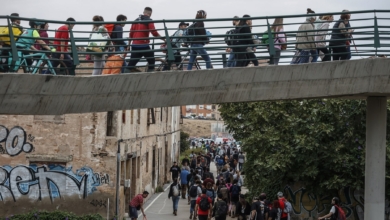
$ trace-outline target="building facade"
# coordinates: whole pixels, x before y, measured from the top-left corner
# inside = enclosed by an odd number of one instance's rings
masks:
[[[194,116],[202,116],[206,118],[218,120],[222,120],[219,110],[218,111],[219,106],[214,104],[205,104],[201,105],[190,105],[182,106],[181,109],[183,117]]]
[[[179,159],[180,123],[180,107],[167,107],[162,108],[130,110],[110,112],[61,115],[53,116],[42,116],[0,115],[0,202],[0,217],[6,216],[35,209],[72,211],[77,214],[98,213],[105,217],[109,214],[110,219],[115,215],[117,170],[120,174],[119,189],[119,217],[123,217],[127,211],[129,199],[146,190],[153,194],[157,188],[170,180],[169,168],[174,160]],[[118,139],[120,141],[120,165],[118,170],[117,161]]]

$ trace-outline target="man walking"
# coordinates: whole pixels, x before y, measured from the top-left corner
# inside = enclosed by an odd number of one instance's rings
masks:
[[[241,151],[238,156],[239,170],[240,171],[242,171],[242,167],[244,162],[245,162],[245,157],[242,153]]]
[[[285,203],[287,201],[284,197],[282,192],[278,192],[277,194],[279,202],[280,207],[281,211],[282,209],[281,220],[288,220],[288,213],[287,213],[284,211],[286,207],[284,206],[286,206]]]
[[[187,178],[190,173],[189,172],[187,169],[182,169],[181,171],[180,178],[181,182],[182,198],[185,199],[186,197],[186,192],[188,184],[188,178]]]
[[[141,15],[134,21],[145,21],[141,23],[136,23],[132,24],[130,31],[130,36],[129,45],[131,45],[131,57],[127,67],[131,72],[140,72],[136,69],[136,65],[140,59],[144,56],[148,63],[148,72],[153,72],[155,68],[155,62],[154,51],[151,51],[149,44],[150,43],[149,36],[150,32],[154,37],[158,37],[164,40],[164,39],[157,31],[151,18],[152,12],[152,8],[146,7],[144,10],[143,15]],[[147,52],[140,52],[145,51]]]
[[[190,187],[189,191],[190,201],[191,199],[190,206],[190,215],[189,219],[195,219],[196,215],[196,212],[194,213],[196,206],[197,198],[202,194],[202,190],[200,186],[201,182],[200,180],[196,180],[195,184],[194,185]]]
[[[181,187],[178,183],[178,181],[176,177],[173,181],[173,182],[170,187],[170,190],[168,196],[169,200],[172,196],[173,208],[173,213],[176,217],[177,215],[178,203],[180,199],[180,193]]]
[[[226,220],[226,215],[228,208],[227,203],[223,200],[223,196],[220,192],[218,195],[217,201],[213,207],[213,211],[215,218],[215,220]]]
[[[149,192],[145,191],[144,190],[143,194],[139,194],[132,199],[129,206],[129,216],[131,219],[132,220],[137,220],[138,218],[138,211],[136,210],[141,210],[142,213],[145,218],[146,216],[143,206],[144,202],[144,198],[147,198],[149,194]]]
[[[179,167],[178,167],[176,162],[174,162],[174,164],[170,169],[171,174],[172,172],[172,180],[176,178],[178,178],[179,174],[181,171]]]
[[[196,199],[196,203],[195,212],[197,213],[198,217],[199,220],[208,220],[208,218],[211,218],[212,201],[206,194],[207,190],[206,189],[202,189],[202,194]]]

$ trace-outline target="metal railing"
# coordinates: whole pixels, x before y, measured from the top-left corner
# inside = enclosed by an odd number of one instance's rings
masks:
[[[372,57],[385,57],[389,55],[390,39],[389,10],[369,10],[367,11],[339,12],[310,14],[310,16],[316,16],[317,20],[312,24],[315,28],[319,22],[318,16],[333,15],[334,20],[327,29],[321,29],[326,32],[326,40],[307,40],[303,42],[296,42],[297,35],[319,37],[318,29],[298,31],[300,25],[306,22],[307,14],[264,17],[239,18],[238,20],[251,19],[251,34],[226,34],[228,30],[235,28],[232,24],[232,18],[165,20],[153,20],[156,30],[162,37],[152,37],[142,38],[142,40],[149,40],[150,49],[145,47],[140,49],[124,50],[118,50],[119,46],[114,43],[118,41],[140,40],[126,37],[106,40],[109,42],[102,53],[85,50],[91,42],[98,42],[103,41],[98,39],[94,40],[90,39],[92,25],[124,24],[123,36],[129,36],[131,25],[138,23],[149,23],[149,21],[101,22],[69,22],[6,16],[0,16],[0,22],[5,23],[2,28],[8,28],[8,34],[0,34],[0,39],[3,39],[0,68],[5,67],[10,72],[17,71],[33,72],[34,68],[31,68],[31,60],[42,60],[40,70],[35,69],[35,73],[41,73],[49,68],[47,64],[59,60],[52,57],[59,51],[54,52],[18,47],[16,43],[22,39],[31,39],[31,37],[19,36],[14,36],[12,29],[13,25],[11,19],[20,19],[23,25],[31,21],[37,21],[46,22],[57,27],[64,25],[75,25],[74,29],[69,29],[69,54],[73,58],[72,62],[78,74],[91,74],[92,70],[110,68],[106,66],[92,66],[92,62],[104,62],[106,57],[121,55],[126,57],[123,67],[115,66],[122,73],[126,73],[131,69],[143,67],[157,71],[164,70],[187,70],[191,50],[205,49],[209,57],[213,68],[225,68],[233,62],[248,63],[265,65],[279,53],[275,46],[279,45],[275,35],[284,34],[287,48],[281,51],[280,60],[280,65],[289,65],[293,59],[307,57],[308,62],[313,62],[316,58],[315,54],[298,52],[296,48],[302,45],[325,43],[330,53],[318,56],[338,57],[335,55],[344,55],[351,59],[358,59]],[[177,36],[173,37],[172,34],[178,30],[177,26],[181,21],[190,23],[204,21],[205,29],[213,35],[199,35],[195,37],[211,39],[202,47],[191,47],[191,35]],[[333,27],[341,14],[351,14],[350,25],[346,30],[354,29],[353,34],[345,38],[351,45],[345,46],[347,52],[339,52],[338,47],[344,47],[331,44],[338,41],[330,38],[340,30]],[[272,25],[273,19],[283,18],[283,30],[278,32],[272,32]],[[58,46],[52,42],[62,40],[54,39],[55,29],[47,30],[50,37],[40,39],[49,41],[48,45],[53,47]],[[147,53],[137,66],[128,66],[128,62],[138,55]],[[205,61],[198,56],[194,63],[194,68],[205,68]],[[48,57],[28,58],[30,53],[45,53]],[[181,40],[181,45],[188,45],[188,47],[173,48],[172,41]],[[60,74],[61,70],[59,66],[53,67],[53,71],[47,71],[44,73]],[[64,62],[59,62],[63,69],[67,69],[64,74],[68,74],[71,67]],[[227,37],[237,43],[233,45],[227,45],[225,41]],[[147,64],[146,60],[155,58],[155,64]],[[227,47],[233,49],[233,55],[226,52]],[[262,40],[267,35],[269,39],[267,44]],[[86,56],[91,56],[93,60],[85,60]],[[4,37],[10,39],[4,43]],[[255,57],[248,56],[251,52]],[[316,50],[316,48],[312,48],[307,51]],[[164,44],[165,48],[159,48]],[[232,61],[229,56],[234,57]],[[11,71],[9,67],[14,67]]]

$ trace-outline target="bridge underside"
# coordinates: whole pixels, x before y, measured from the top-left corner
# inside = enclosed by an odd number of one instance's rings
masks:
[[[273,66],[246,68],[236,68],[192,71],[147,73],[95,76],[81,77],[20,74],[0,74],[0,114],[43,115],[54,115],[70,113],[100,112],[104,111],[199,104],[277,100],[291,100],[295,99],[344,97],[349,98],[365,98],[369,96],[390,96],[390,59],[366,59],[350,61],[329,62],[301,65]]]

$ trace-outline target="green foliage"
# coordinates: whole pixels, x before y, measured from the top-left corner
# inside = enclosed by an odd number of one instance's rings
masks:
[[[156,193],[164,192],[164,190],[162,186],[157,186],[155,192]]]
[[[192,149],[187,149],[186,151],[182,151],[180,157],[180,163],[186,156],[189,160],[189,154],[190,156],[191,152],[193,152],[198,155],[201,153],[205,153],[205,151],[203,149],[199,148],[196,148]]]
[[[183,152],[190,148],[189,141],[188,142],[189,134],[181,131],[180,134],[180,152]]]
[[[103,217],[98,214],[91,214],[80,216],[78,216],[71,212],[59,211],[51,211],[53,212],[45,211],[40,211],[34,210],[27,213],[22,214],[18,214],[4,218],[7,220],[59,220],[103,220]]]
[[[359,189],[364,187],[365,151],[365,138],[366,102],[361,100],[343,100],[334,99],[330,100],[312,100],[245,103],[234,103],[222,104],[220,110],[225,123],[236,139],[244,141],[242,148],[246,155],[247,159],[244,167],[246,184],[251,193],[259,195],[260,192],[265,192],[275,195],[277,191],[282,190],[285,184],[300,182],[310,191],[316,192],[316,194],[325,194],[333,190],[348,186]],[[387,151],[387,176],[389,176],[390,168],[390,148],[388,144]],[[389,197],[390,185],[388,180],[386,188]],[[387,136],[389,140],[389,126]],[[388,116],[388,126],[390,125]]]

